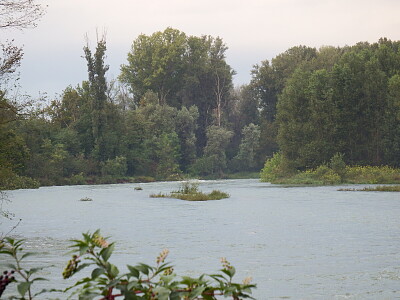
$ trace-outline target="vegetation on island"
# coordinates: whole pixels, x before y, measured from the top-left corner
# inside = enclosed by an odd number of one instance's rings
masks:
[[[371,192],[375,191],[382,192],[400,192],[400,185],[387,185],[383,186],[366,187],[358,189],[356,188],[347,188],[339,189],[339,191],[366,191]]]
[[[213,190],[212,192],[208,193],[201,192],[198,187],[199,185],[198,183],[190,181],[186,181],[181,184],[179,189],[168,194],[159,193],[157,194],[151,194],[150,197],[155,198],[173,198],[190,201],[198,201],[219,200],[231,197],[230,195],[224,192],[217,190]]]
[[[226,298],[237,300],[247,298],[252,300],[251,291],[257,286],[252,284],[250,277],[244,279],[242,283],[237,283],[233,281],[236,270],[225,258],[221,258],[222,268],[218,274],[204,274],[198,277],[178,276],[170,263],[165,261],[169,252],[167,249],[163,250],[157,258],[155,266],[142,263],[134,265],[127,265],[127,273],[121,274],[118,267],[111,263],[110,259],[115,248],[115,244],[107,241],[98,230],[93,233],[84,233],[82,240],[73,240],[71,246],[73,254],[62,274],[64,280],[74,276],[86,269],[90,269],[90,275],[77,280],[73,285],[63,290],[50,288],[39,291],[35,290],[36,281],[48,280],[39,276],[44,267],[36,267],[28,269],[26,265],[26,258],[36,253],[22,251],[23,241],[10,238],[3,238],[0,242],[0,255],[13,262],[1,267],[6,267],[0,278],[0,298],[6,289],[15,289],[15,299],[41,299],[44,294],[59,293],[84,300],[95,299],[109,300],[122,299],[143,299],[174,300],[185,299],[189,300],[200,299],[212,300]]]

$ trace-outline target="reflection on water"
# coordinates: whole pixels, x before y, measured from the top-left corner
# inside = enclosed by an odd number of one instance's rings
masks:
[[[232,196],[221,201],[189,202],[173,199],[149,198],[150,193],[169,192],[178,188],[180,183],[169,182],[138,184],[56,187],[14,191],[9,193],[12,202],[6,207],[23,221],[12,234],[26,239],[26,249],[43,253],[29,262],[36,265],[55,265],[45,270],[46,276],[52,278],[51,287],[65,286],[71,282],[64,282],[61,278],[62,269],[68,260],[68,240],[81,237],[79,233],[99,229],[117,243],[117,249],[111,260],[123,270],[125,265],[143,262],[151,264],[162,249],[170,248],[170,258],[179,274],[198,275],[219,270],[219,257],[227,257],[238,270],[237,281],[251,275],[258,286],[254,295],[256,299],[391,299],[400,297],[400,238],[400,198],[398,193],[356,192],[339,192],[337,187],[283,187],[251,180],[221,180],[200,182],[200,189],[207,192],[219,188]],[[15,223],[6,221],[1,224],[3,233]],[[78,200],[85,197],[93,198],[92,202],[83,202]],[[133,190],[137,186],[141,186],[143,190]]]

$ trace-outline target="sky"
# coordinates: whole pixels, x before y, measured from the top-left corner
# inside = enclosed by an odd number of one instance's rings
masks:
[[[148,35],[172,27],[192,36],[209,35],[222,38],[228,47],[226,61],[238,73],[234,78],[235,85],[248,84],[251,79],[251,71],[254,65],[272,58],[294,46],[303,45],[314,47],[352,45],[361,41],[375,42],[383,36],[393,40],[400,40],[400,0],[204,0],[200,1],[184,0],[38,0],[46,6],[46,13],[36,28],[22,31],[10,30],[1,32],[0,41],[7,39],[14,39],[14,43],[24,47],[24,57],[20,70],[20,90],[34,97],[46,93],[51,97],[57,97],[69,85],[75,87],[87,78],[86,62],[82,57],[86,34],[89,38],[92,49],[96,47],[96,32],[106,32],[107,48],[106,62],[110,67],[108,74],[109,79],[117,78],[120,72],[120,66],[125,63],[133,41],[142,33]]]

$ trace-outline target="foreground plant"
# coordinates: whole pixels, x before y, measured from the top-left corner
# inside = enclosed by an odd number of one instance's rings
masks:
[[[242,283],[231,282],[235,273],[235,268],[223,258],[223,268],[220,274],[202,275],[196,278],[186,276],[178,277],[169,263],[164,263],[169,251],[164,249],[156,259],[156,265],[152,266],[141,263],[134,266],[127,265],[129,272],[121,275],[118,268],[109,261],[115,246],[114,242],[109,244],[106,239],[101,236],[99,230],[92,234],[85,233],[82,240],[74,240],[74,246],[75,252],[63,273],[63,278],[68,278],[85,268],[92,267],[91,276],[83,278],[67,290],[80,287],[74,294],[78,294],[80,299],[95,299],[113,300],[117,298],[128,299],[156,299],[160,300],[197,299],[213,300],[220,296],[229,297],[234,300],[246,298],[250,298],[251,289],[256,287],[247,279]]]
[[[30,252],[22,253],[23,240],[15,240],[7,237],[0,241],[0,254],[11,256],[16,263],[1,265],[10,269],[3,272],[0,278],[0,298],[6,288],[13,283],[17,283],[17,290],[20,296],[10,296],[9,299],[32,299],[41,294],[51,292],[71,293],[69,298],[84,300],[113,300],[118,298],[129,300],[141,299],[154,300],[190,300],[194,299],[215,300],[222,296],[237,300],[246,298],[255,299],[250,296],[255,285],[251,283],[251,278],[247,278],[241,283],[233,283],[235,269],[224,257],[221,261],[223,267],[218,274],[204,274],[197,278],[185,276],[178,277],[170,264],[165,262],[169,252],[166,248],[157,256],[155,267],[141,263],[134,266],[127,265],[128,273],[120,274],[119,269],[109,261],[115,247],[115,243],[110,243],[97,231],[92,234],[88,233],[83,234],[83,240],[73,240],[72,250],[73,254],[62,274],[64,279],[70,278],[84,269],[91,268],[90,276],[80,279],[73,285],[65,290],[47,289],[35,294],[30,290],[34,281],[47,280],[40,277],[33,278],[32,276],[44,268],[37,268],[25,269],[20,265],[25,258],[34,254]]]
[[[37,293],[33,293],[31,289],[32,284],[37,281],[48,280],[41,277],[34,277],[35,274],[44,269],[44,267],[40,267],[25,269],[22,265],[24,259],[35,254],[31,252],[24,252],[22,247],[23,243],[23,240],[16,240],[6,237],[0,241],[0,253],[12,257],[13,263],[8,263],[3,265],[11,270],[5,270],[0,277],[0,298],[6,288],[10,283],[17,282],[17,291],[21,297],[12,296],[8,299],[33,299],[37,296],[46,292],[48,290],[43,290]]]

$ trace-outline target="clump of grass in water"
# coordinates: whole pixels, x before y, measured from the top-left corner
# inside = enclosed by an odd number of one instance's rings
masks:
[[[81,198],[80,201],[93,201],[93,199],[88,197],[84,197],[86,198]]]
[[[182,184],[178,191],[173,191],[169,194],[164,194],[160,193],[156,194],[151,194],[150,197],[155,198],[174,198],[189,201],[202,201],[215,200],[219,200],[230,197],[230,195],[224,192],[218,190],[214,190],[210,193],[205,193],[201,192],[198,188],[199,184],[195,182],[186,181],[182,183]]]

